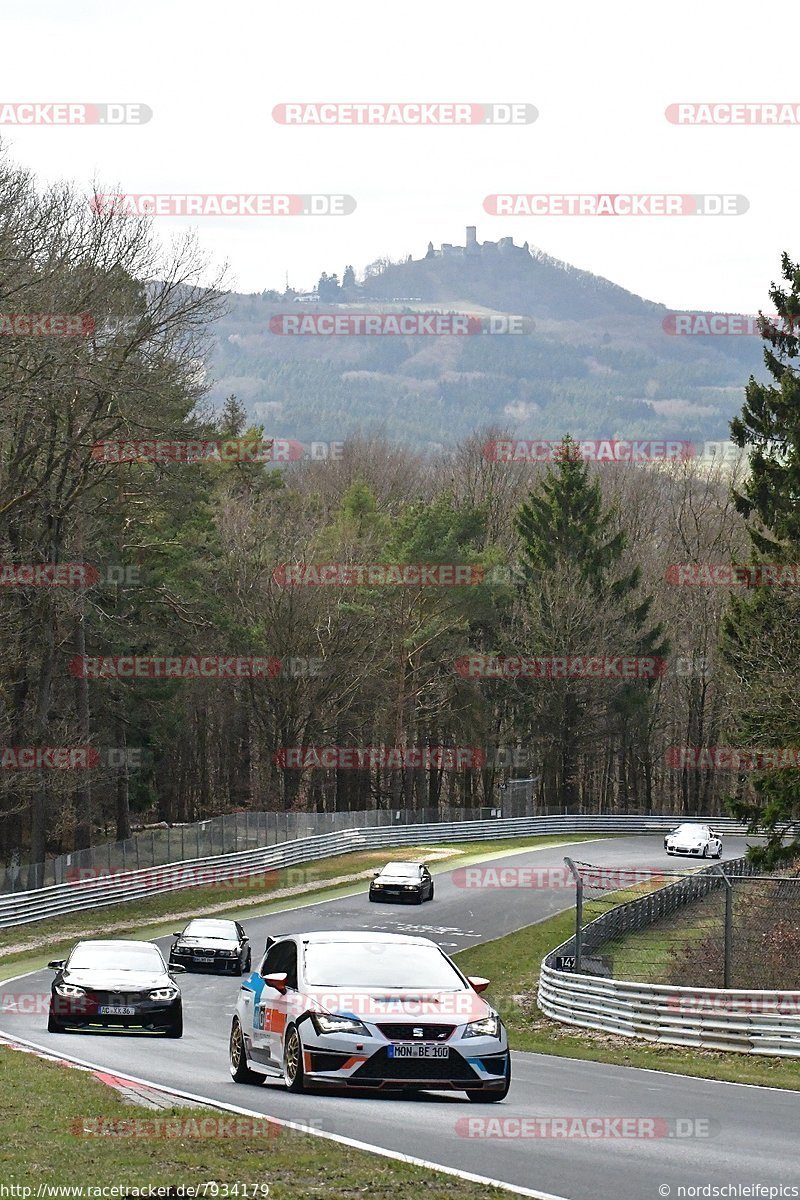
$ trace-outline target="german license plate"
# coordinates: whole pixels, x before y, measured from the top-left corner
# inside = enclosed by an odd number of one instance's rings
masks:
[[[445,1059],[449,1058],[449,1047],[430,1043],[393,1043],[388,1048],[388,1056],[392,1058],[422,1058]]]
[[[214,963],[214,956],[202,956],[194,955],[194,961],[200,963]]]
[[[122,1016],[131,1016],[135,1015],[135,1008],[127,1006],[117,1006],[108,1005],[99,1007],[99,1015]]]

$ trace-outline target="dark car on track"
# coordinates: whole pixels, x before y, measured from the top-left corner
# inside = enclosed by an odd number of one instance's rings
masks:
[[[403,901],[420,904],[425,900],[432,900],[434,896],[434,882],[427,867],[423,862],[389,862],[376,874],[369,886],[369,900],[373,902],[388,900]]]
[[[175,941],[171,947],[169,955],[170,966],[180,965],[189,970],[210,970],[238,975],[251,970],[251,951],[248,938],[242,926],[237,921],[216,919],[194,919],[179,933],[174,933]]]
[[[67,1032],[73,1030],[90,1030],[161,1032],[171,1038],[181,1038],[183,1030],[182,1003],[181,994],[157,946],[151,942],[119,940],[78,941],[67,960],[52,961],[48,965],[56,974],[52,984],[48,1021],[48,1032]]]

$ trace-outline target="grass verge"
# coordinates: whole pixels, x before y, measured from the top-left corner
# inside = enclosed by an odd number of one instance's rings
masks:
[[[182,1122],[238,1119],[209,1109],[179,1108],[150,1112],[123,1102],[117,1093],[83,1071],[68,1068],[0,1046],[0,1074],[5,1085],[0,1092],[0,1176],[4,1184],[30,1187],[34,1196],[39,1185],[89,1187],[118,1186],[123,1198],[129,1189],[151,1186],[170,1187],[207,1184],[247,1184],[246,1192],[219,1189],[217,1196],[247,1195],[248,1200],[263,1200],[257,1185],[269,1185],[268,1200],[295,1200],[299,1197],[384,1200],[475,1200],[500,1191],[387,1159],[306,1134],[271,1127],[271,1134],[193,1137],[132,1136],[121,1133],[85,1135],[80,1132],[99,1113],[110,1122],[175,1118]],[[267,1122],[254,1122],[258,1130],[265,1131]]]
[[[454,957],[463,972],[491,978],[492,984],[487,997],[500,1012],[507,1027],[512,1049],[633,1067],[672,1072],[709,1079],[800,1090],[800,1065],[788,1059],[679,1047],[646,1042],[561,1024],[543,1016],[536,1003],[540,963],[545,955],[573,934],[575,917],[573,909],[493,941],[460,952]]]

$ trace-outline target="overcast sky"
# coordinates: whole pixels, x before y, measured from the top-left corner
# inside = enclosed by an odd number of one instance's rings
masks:
[[[215,263],[229,262],[234,286],[249,292],[290,284],[310,288],[322,270],[339,273],[351,262],[358,271],[377,257],[422,256],[429,241],[463,243],[466,224],[477,224],[479,241],[511,236],[671,307],[750,312],[769,307],[766,288],[777,275],[783,248],[800,257],[798,153],[800,126],[685,127],[668,123],[663,110],[677,101],[782,101],[800,104],[794,64],[797,5],[777,0],[764,9],[740,2],[681,0],[654,6],[635,0],[494,6],[452,0],[284,4],[198,0],[69,0],[3,0],[3,101],[142,102],[154,110],[149,124],[123,127],[0,128],[10,155],[45,179],[68,178],[88,189],[93,179],[131,193],[345,193],[356,197],[357,211],[347,217],[157,219],[167,235],[193,223]],[[535,123],[511,127],[290,127],[272,121],[272,107],[285,101],[526,101],[540,112]],[[750,211],[736,217],[494,217],[483,211],[483,197],[496,192],[733,193],[748,196]]]

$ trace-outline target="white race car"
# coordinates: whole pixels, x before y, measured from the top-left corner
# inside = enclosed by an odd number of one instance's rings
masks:
[[[663,845],[668,855],[674,854],[716,858],[720,858],[722,853],[722,835],[712,830],[709,826],[704,824],[683,823],[666,835]]]
[[[281,936],[270,943],[259,969],[242,982],[231,1029],[229,1070],[236,1083],[261,1083],[265,1077],[280,1078],[291,1092],[310,1086],[411,1091],[424,1089],[464,1091],[473,1102],[497,1102],[507,1095],[512,1077],[507,1035],[499,1015],[478,993],[489,987],[486,979],[465,977],[436,944],[424,938],[374,932],[329,931]]]

